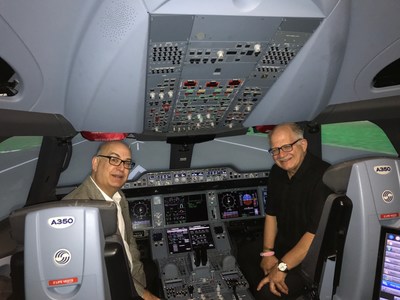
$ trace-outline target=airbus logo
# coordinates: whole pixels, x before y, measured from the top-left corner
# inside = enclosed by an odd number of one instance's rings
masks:
[[[53,217],[48,219],[48,224],[52,227],[58,229],[63,229],[68,227],[74,224],[75,220],[76,219],[72,216],[61,216],[57,217]]]
[[[389,203],[393,201],[394,197],[394,196],[393,192],[389,190],[385,190],[382,194],[382,198],[385,203]]]
[[[375,166],[374,169],[375,172],[380,175],[386,175],[390,173],[391,171],[391,166],[387,165],[384,165],[380,166]]]
[[[58,249],[54,255],[54,262],[59,265],[65,265],[69,263],[71,259],[71,253],[66,249]]]

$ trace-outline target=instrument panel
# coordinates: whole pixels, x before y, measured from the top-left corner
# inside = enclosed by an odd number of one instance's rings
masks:
[[[241,173],[227,167],[220,168],[177,170],[166,172],[159,172],[145,173],[135,181],[129,182],[123,187],[128,199],[133,230],[141,232],[155,228],[168,228],[180,225],[189,225],[202,223],[260,218],[265,217],[265,206],[267,199],[267,190],[266,183],[269,172],[253,172]],[[141,190],[148,191],[141,196],[132,197],[132,195],[139,195]]]
[[[128,182],[125,186],[124,192],[128,199],[133,229],[136,237],[148,237],[150,244],[152,257],[159,269],[165,298],[170,300],[191,299],[232,299],[233,296],[251,300],[253,295],[248,291],[249,286],[238,265],[232,251],[232,241],[228,228],[230,221],[243,221],[264,218],[267,199],[267,172],[240,173],[228,168],[178,170],[156,173],[147,173],[134,182]]]
[[[187,225],[208,222],[226,221],[265,217],[265,206],[267,199],[266,186],[257,186],[232,189],[210,190],[202,192],[191,192],[175,194],[161,195],[155,195],[150,197],[140,198],[128,198],[133,231],[156,228],[167,228],[178,225]]]
[[[200,249],[211,249],[215,248],[210,226],[206,224],[202,225],[197,225],[185,227],[175,227],[167,229],[166,232],[168,243],[169,254],[173,254],[182,253]]]
[[[164,197],[164,203],[165,221],[166,225],[197,222],[204,221],[208,219],[207,205],[206,198],[206,194],[201,193],[199,194],[180,195],[170,196]]]
[[[129,202],[129,206],[130,214],[132,222],[132,228],[134,229],[147,228],[152,226],[151,215],[151,200],[152,199],[149,198],[145,199],[140,199],[133,201]]]
[[[269,175],[269,171],[239,172],[227,167],[221,167],[217,168],[206,168],[194,169],[176,170],[144,173],[137,179],[133,181],[128,181],[123,188],[125,190],[135,190],[143,188],[159,187],[176,186],[178,190],[180,185],[207,183],[214,183],[217,185],[222,182],[226,182],[241,181],[249,179],[266,179]]]
[[[218,198],[219,210],[221,219],[227,219],[247,217],[258,216],[262,216],[262,211],[260,210],[260,206],[258,191],[257,189],[243,189],[245,190],[227,191],[217,193]]]

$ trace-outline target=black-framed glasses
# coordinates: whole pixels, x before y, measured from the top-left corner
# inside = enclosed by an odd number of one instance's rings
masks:
[[[97,156],[97,157],[101,157],[108,158],[110,164],[114,166],[120,166],[122,162],[124,167],[124,168],[129,169],[129,170],[133,168],[135,164],[133,161],[129,160],[123,160],[119,158],[114,156],[98,155]]]
[[[286,144],[281,146],[281,147],[270,148],[268,151],[272,156],[275,156],[279,154],[281,149],[284,152],[289,152],[293,150],[293,145],[297,143],[298,142],[304,138],[300,138],[290,144]]]

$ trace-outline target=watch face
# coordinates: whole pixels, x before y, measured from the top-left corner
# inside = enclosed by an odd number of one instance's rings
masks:
[[[287,267],[286,263],[282,262],[278,264],[278,269],[283,272],[287,271]]]

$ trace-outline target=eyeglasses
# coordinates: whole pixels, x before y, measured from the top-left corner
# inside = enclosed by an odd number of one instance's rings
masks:
[[[284,152],[289,152],[293,150],[293,145],[297,143],[298,142],[304,138],[300,138],[293,142],[294,143],[282,145],[281,147],[277,147],[269,149],[268,152],[273,156],[275,156],[279,154],[281,149]]]
[[[133,161],[129,160],[123,160],[119,158],[114,156],[98,155],[97,156],[97,157],[101,157],[108,158],[110,164],[114,166],[120,166],[122,162],[124,167],[124,168],[128,169],[132,169],[133,168],[135,164]]]

